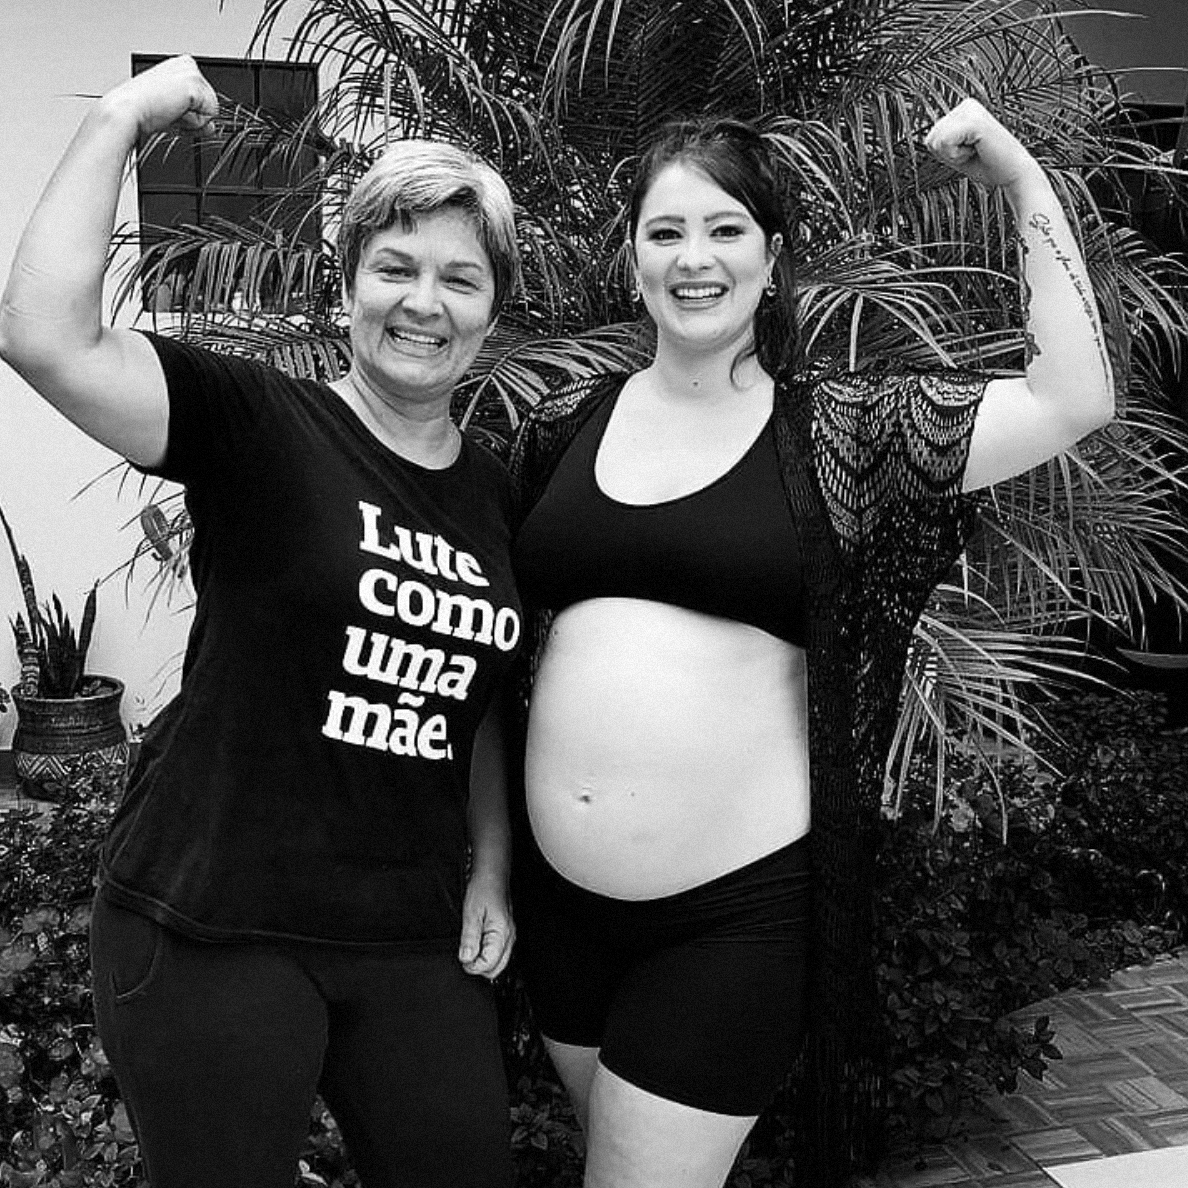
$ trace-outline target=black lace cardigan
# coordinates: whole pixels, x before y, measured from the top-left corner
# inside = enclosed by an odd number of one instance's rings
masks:
[[[878,1154],[878,1118],[884,1093],[880,1016],[875,994],[872,922],[875,851],[885,763],[894,729],[909,641],[927,598],[958,556],[974,521],[975,503],[960,492],[970,438],[985,379],[959,373],[903,374],[878,372],[799,378],[776,384],[773,421],[784,486],[806,575],[807,653],[814,915],[810,968],[809,1035],[796,1077],[798,1183],[837,1185]],[[622,383],[620,375],[580,382],[560,391],[529,414],[512,448],[511,466],[522,518],[542,494],[559,459],[583,423]],[[552,622],[549,613],[528,607],[518,729],[511,753],[521,755],[529,686]],[[522,783],[512,775],[513,834],[527,830]]]

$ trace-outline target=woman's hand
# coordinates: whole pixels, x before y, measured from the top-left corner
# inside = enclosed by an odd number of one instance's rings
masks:
[[[99,107],[135,122],[138,135],[145,136],[176,126],[186,130],[199,130],[212,122],[219,112],[219,102],[213,89],[201,73],[191,55],[184,55],[167,59],[129,79],[104,95]]]
[[[493,980],[503,971],[509,960],[514,942],[515,932],[505,880],[476,871],[468,882],[463,905],[463,918],[459,952],[459,959],[467,973],[481,975]]]
[[[926,147],[938,161],[988,187],[1011,191],[1026,183],[1045,180],[1042,169],[1028,150],[977,100],[968,97],[935,123],[925,139]]]

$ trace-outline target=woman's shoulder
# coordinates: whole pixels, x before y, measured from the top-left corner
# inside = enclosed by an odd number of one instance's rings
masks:
[[[818,478],[834,502],[850,509],[840,514],[840,523],[860,505],[873,515],[892,498],[957,497],[981,398],[991,375],[966,370],[904,366],[889,364],[856,370],[820,367],[792,379],[801,389],[790,391],[785,405],[807,420],[803,439],[814,463]]]
[[[950,424],[955,419],[971,423],[991,375],[970,370],[880,363],[857,371],[821,363],[805,368],[783,381],[790,406],[804,409],[811,417],[815,434],[849,432],[867,438],[898,434],[906,427],[925,428],[930,425]]]
[[[859,370],[826,361],[809,364],[782,380],[785,386],[805,392],[817,400],[856,403],[882,401],[912,394],[923,394],[940,403],[962,403],[971,391],[980,391],[993,376],[970,369],[896,363],[889,361],[878,361]]]
[[[273,352],[246,353],[219,343],[197,342],[172,335],[140,331],[155,349],[170,387],[194,386],[207,392],[233,392],[264,404],[272,401],[283,405],[292,400],[295,394],[303,394],[312,399],[326,387],[324,380],[314,377],[318,369],[314,359],[300,359]],[[327,359],[322,370],[330,370],[331,362]]]
[[[551,390],[525,417],[515,437],[510,454],[510,468],[513,479],[522,490],[546,480],[557,460],[589,417],[623,386],[630,372],[605,372],[568,381]]]

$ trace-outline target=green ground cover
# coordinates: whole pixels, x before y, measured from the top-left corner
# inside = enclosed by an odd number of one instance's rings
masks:
[[[892,1045],[892,1114],[897,1133],[923,1141],[951,1132],[978,1094],[1013,1089],[1021,1072],[1035,1076],[1058,1057],[1060,1038],[1041,1026],[1025,1034],[1006,1021],[1008,1013],[1066,988],[1091,986],[1119,967],[1144,961],[1181,943],[1188,914],[1188,736],[1164,733],[1158,697],[1070,696],[1048,711],[1065,744],[1047,751],[1059,772],[1025,761],[1003,760],[994,781],[960,750],[950,758],[942,815],[936,822],[926,775],[899,822],[885,822],[879,914],[879,971]],[[50,816],[31,810],[8,811],[0,821],[0,1186],[136,1185],[141,1182],[136,1145],[92,1024],[86,935],[96,850],[110,816],[112,796],[100,788],[96,795],[62,805]],[[504,990],[505,1033],[513,1094],[513,1136],[521,1188],[579,1186],[582,1144],[573,1117],[509,984]],[[789,1105],[781,1098],[761,1120],[731,1179],[731,1188],[791,1183]],[[318,1106],[297,1182],[346,1186],[356,1183],[333,1120]]]

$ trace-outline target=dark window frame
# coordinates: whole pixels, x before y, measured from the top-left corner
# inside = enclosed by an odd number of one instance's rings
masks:
[[[261,163],[256,150],[248,149],[232,159],[222,160],[228,138],[206,131],[159,139],[150,152],[143,143],[138,150],[136,164],[139,241],[142,256],[162,239],[161,228],[187,225],[211,229],[219,219],[251,231],[259,228],[252,216],[291,193],[296,178],[317,167],[317,154],[311,147],[302,151],[301,159],[287,170],[276,158]],[[195,60],[226,104],[265,110],[297,118],[314,109],[318,101],[318,72],[315,64],[227,57],[199,57]],[[322,238],[321,209],[315,196],[305,203],[294,203],[287,222],[298,230],[298,241],[314,247]],[[131,73],[136,76],[170,55],[135,53],[131,55]],[[159,292],[145,291],[144,308],[166,311],[175,304],[167,297],[163,302]]]

